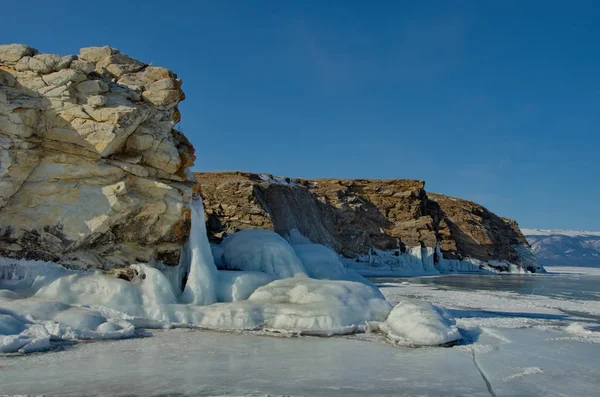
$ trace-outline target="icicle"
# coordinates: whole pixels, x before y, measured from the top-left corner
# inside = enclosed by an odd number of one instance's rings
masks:
[[[200,305],[208,305],[217,302],[216,293],[217,271],[212,254],[211,248],[208,240],[205,222],[204,209],[202,199],[198,197],[191,200],[190,205],[192,222],[188,250],[189,272],[184,290],[181,296],[182,303],[190,303]]]

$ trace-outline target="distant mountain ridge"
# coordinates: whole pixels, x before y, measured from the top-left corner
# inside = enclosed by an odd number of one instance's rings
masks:
[[[594,231],[579,231],[556,229],[525,229],[520,229],[529,242],[540,264],[544,266],[569,266],[600,267],[600,232]]]
[[[578,236],[596,236],[600,237],[600,232],[594,231],[579,231],[559,229],[532,229],[522,228],[521,230],[524,235],[535,236],[543,236],[558,235],[575,237]]]

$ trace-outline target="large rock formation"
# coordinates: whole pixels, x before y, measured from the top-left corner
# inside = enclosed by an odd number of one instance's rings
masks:
[[[512,263],[519,264],[522,254],[520,247],[529,248],[529,244],[521,232],[517,223],[511,219],[500,217],[478,204],[471,201],[455,198],[433,193],[428,193],[427,208],[435,223],[439,245],[444,256],[453,259],[459,259],[465,257],[469,257],[485,261],[496,259],[505,260]]]
[[[206,207],[209,234],[214,242],[238,230],[261,228],[273,230],[282,235],[289,235],[295,229],[312,241],[328,245],[347,258],[356,258],[370,253],[373,249],[404,252],[413,247],[439,247],[444,258],[451,260],[471,258],[484,262],[495,261],[506,261],[535,271],[535,265],[523,262],[523,251],[529,248],[515,221],[497,216],[476,203],[435,194],[425,193],[423,180],[364,180],[328,179],[308,180],[284,178],[240,172],[218,173],[196,173]]]
[[[180,80],[171,71],[135,60],[108,46],[83,48],[77,57],[42,54],[30,47],[15,44],[0,46],[0,256],[53,260],[72,266],[106,268],[155,259],[174,266],[178,261],[180,248],[189,233],[189,211],[186,205],[192,194],[194,181],[189,169],[195,159],[193,148],[183,135],[173,128],[180,118],[177,104],[184,99]]]

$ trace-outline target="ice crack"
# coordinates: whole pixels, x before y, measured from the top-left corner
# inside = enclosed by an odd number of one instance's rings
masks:
[[[486,385],[488,391],[491,396],[492,397],[497,397],[492,387],[491,383],[484,372],[479,365],[477,361],[474,349],[471,349],[471,353],[474,365],[480,374]]]

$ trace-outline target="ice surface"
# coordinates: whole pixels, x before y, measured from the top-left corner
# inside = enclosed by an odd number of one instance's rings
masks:
[[[600,268],[589,268],[565,266],[546,266],[546,270],[551,273],[579,274],[594,275],[600,276]]]
[[[301,262],[288,242],[276,233],[266,230],[258,230],[246,230],[237,232],[225,238],[221,244],[223,251],[222,260],[225,268],[232,270],[257,271],[273,275],[276,278],[283,278],[292,277],[297,274],[306,272]]]
[[[127,339],[106,343],[81,344],[44,355],[0,357],[0,393],[35,395],[187,395],[194,396],[217,395],[246,396],[280,395],[343,396],[461,395],[480,396],[594,396],[600,386],[600,309],[596,299],[565,299],[558,290],[556,296],[538,295],[528,287],[520,294],[517,287],[508,292],[505,285],[537,282],[542,290],[545,283],[560,278],[577,286],[580,279],[598,280],[598,274],[570,275],[490,276],[489,284],[497,283],[497,290],[479,289],[483,276],[451,276],[465,282],[454,286],[423,285],[416,279],[387,281],[381,289],[392,303],[431,301],[451,312],[464,339],[457,346],[446,348],[412,349],[378,343],[385,337],[377,332],[330,339],[316,338],[267,338],[234,333],[182,330],[154,331],[151,338]],[[202,306],[173,304],[170,310],[215,325],[220,318],[227,325],[238,319],[240,326],[254,323],[269,327],[280,315],[291,317],[310,316],[311,327],[319,321],[320,314],[331,315],[334,306],[354,305],[353,298],[362,306],[374,298],[368,287],[360,283],[357,298],[343,293],[347,281],[333,282],[295,277],[259,287],[251,300]],[[7,336],[18,344],[17,332],[29,326],[39,349],[52,338],[40,320],[36,323],[9,313],[24,312],[45,319],[64,313],[65,321],[94,328],[106,313],[101,312],[80,316],[71,305],[12,296],[3,298],[0,304],[1,339]],[[107,321],[97,328],[96,333],[112,326],[113,322]],[[318,310],[319,304],[330,300],[334,303]],[[416,312],[410,310],[407,316],[414,317]]]
[[[445,288],[438,285],[432,285],[406,281],[402,284],[388,283],[383,284],[382,292],[390,303],[395,305],[404,299],[417,296],[436,305],[459,310],[472,308],[490,313],[500,313],[504,314],[502,321],[512,322],[519,318],[518,313],[535,313],[538,317],[549,316],[559,316],[565,313],[578,313],[595,316],[600,316],[600,300],[566,299],[560,295],[560,291],[556,291],[555,297],[531,293],[529,288],[523,293],[501,290],[477,289],[477,284],[482,276],[475,276],[474,283],[463,283],[463,288]],[[506,275],[516,283],[529,281],[531,278],[550,277],[541,275]],[[464,281],[470,276],[464,275],[460,276],[454,276]],[[525,321],[537,320],[531,316],[521,319]],[[490,283],[495,282],[491,278]],[[498,285],[502,282],[497,280]]]
[[[600,385],[600,345],[558,340],[561,331],[537,328],[511,329],[503,328],[490,332],[485,329],[479,334],[477,344],[459,347],[471,353],[482,374],[487,380],[495,396],[597,396]]]
[[[376,396],[490,396],[484,376],[495,396],[596,396],[600,383],[599,366],[600,346],[553,340],[560,332],[528,328],[495,330],[495,335],[486,331],[472,334],[475,342],[448,348],[414,349],[341,338],[268,338],[245,335],[182,330],[152,331],[153,337],[81,345],[44,355],[28,355],[1,359],[0,384],[5,394],[78,396],[85,395],[137,396],[156,395],[217,396],[316,396],[333,397]]]
[[[253,397],[282,396],[360,397],[369,396],[464,396],[489,397],[484,383],[473,365],[471,356],[462,350],[441,348],[423,349],[397,348],[381,344],[335,338],[277,338],[178,329],[163,331],[152,331],[153,337],[123,340],[106,343],[81,344],[69,349],[42,355],[24,355],[0,361],[0,394],[40,395],[73,397],[88,396],[190,396],[249,396]]]
[[[456,341],[462,338],[454,319],[446,310],[435,306],[428,302],[412,300],[402,300],[393,309],[385,322],[380,325],[380,329],[387,334],[387,337],[393,342],[399,345],[418,346],[432,346],[445,344]]]

